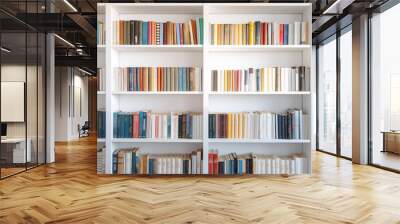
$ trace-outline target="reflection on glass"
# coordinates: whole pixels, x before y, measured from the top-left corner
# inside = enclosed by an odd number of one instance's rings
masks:
[[[30,142],[26,140],[26,132],[25,107],[26,75],[26,54],[25,33],[13,32],[8,33],[2,33],[1,38],[1,47],[8,49],[8,51],[1,50],[2,57],[1,66],[1,116],[2,131],[1,148],[1,177],[5,177],[25,170],[25,162],[30,162],[31,157]]]
[[[27,135],[28,149],[31,151],[30,156],[30,160],[28,160],[27,167],[30,168],[37,165],[38,152],[37,154],[38,147],[37,134],[37,115],[37,81],[38,69],[37,64],[38,58],[37,54],[38,52],[37,45],[38,37],[36,32],[28,31],[27,36],[27,51],[28,55],[27,68],[27,82],[26,80],[27,97],[26,101],[27,107],[26,106],[27,114]]]
[[[318,89],[319,93],[318,98],[318,113],[319,118],[318,125],[319,136],[318,137],[319,149],[327,152],[336,153],[336,43],[335,39],[323,45],[318,48],[318,55],[319,59],[318,63],[319,67],[318,75]]]
[[[352,158],[352,34],[351,30],[341,35],[340,40],[340,70],[341,68],[340,77],[340,103],[341,137],[341,155],[347,157]]]
[[[394,131],[400,130],[400,105],[399,101],[400,91],[400,79],[399,58],[400,46],[399,42],[400,36],[399,30],[392,27],[398,27],[398,21],[400,21],[400,5],[397,5],[382,13],[375,15],[372,19],[372,72],[371,86],[372,90],[371,102],[372,140],[372,163],[400,171],[400,133]]]

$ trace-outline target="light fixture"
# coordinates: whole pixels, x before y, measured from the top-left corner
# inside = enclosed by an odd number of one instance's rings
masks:
[[[325,10],[324,11],[322,14],[326,15],[327,14],[342,14],[344,9],[346,8],[354,2],[356,0],[337,0]]]
[[[79,70],[84,73],[91,76],[92,74],[89,72],[78,67],[78,71]]]
[[[68,45],[74,48],[75,48],[75,45],[65,39],[60,36],[56,34],[53,35]]]
[[[0,47],[1,51],[3,51],[7,53],[10,53],[12,51],[8,49],[3,47]]]
[[[68,5],[74,12],[78,12],[78,11],[68,0],[64,0],[64,3]]]

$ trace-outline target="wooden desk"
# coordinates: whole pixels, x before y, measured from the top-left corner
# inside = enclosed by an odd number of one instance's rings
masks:
[[[382,132],[383,134],[383,152],[391,152],[393,153],[400,154],[400,133],[399,131],[393,132],[395,131],[390,131],[388,132]]]
[[[6,163],[12,163],[16,164],[20,163],[31,162],[31,156],[32,158],[31,149],[31,143],[32,145],[31,139],[28,138],[26,141],[28,143],[25,152],[25,138],[8,138],[4,139],[1,139],[2,150],[1,155],[2,159],[6,161]]]

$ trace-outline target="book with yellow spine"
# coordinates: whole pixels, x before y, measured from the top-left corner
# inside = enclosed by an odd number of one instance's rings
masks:
[[[252,22],[249,22],[249,32],[248,30],[249,36],[249,45],[254,45],[254,42],[255,38],[254,33],[255,29],[254,28],[254,21],[250,21]]]

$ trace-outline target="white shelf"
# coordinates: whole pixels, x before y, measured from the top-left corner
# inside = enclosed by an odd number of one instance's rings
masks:
[[[301,52],[312,49],[310,45],[211,45],[206,48],[210,52],[249,52],[247,51],[256,52]]]
[[[300,144],[308,143],[312,142],[308,139],[234,139],[218,138],[212,139],[214,138],[210,138],[209,140],[208,138],[208,142],[213,143],[261,143],[280,144]]]
[[[114,143],[201,143],[204,141],[201,139],[160,139],[142,138],[115,138],[111,141]]]
[[[115,95],[199,95],[203,94],[203,92],[197,91],[162,91],[158,92],[154,91],[115,91],[111,93]]]
[[[310,91],[298,92],[215,92],[211,91],[211,69],[225,69],[304,66],[311,67],[312,63],[312,44],[304,45],[211,45],[210,24],[218,23],[222,24],[247,23],[251,21],[260,21],[293,23],[299,21],[305,21],[309,23],[308,41],[312,39],[312,8],[310,3],[175,3],[99,3],[99,11],[104,13],[104,24],[107,28],[106,45],[98,45],[98,61],[104,70],[107,90],[98,92],[98,96],[104,98],[104,105],[106,113],[106,138],[100,141],[105,142],[106,150],[106,173],[112,173],[112,153],[118,148],[139,145],[141,150],[148,153],[187,153],[200,148],[203,148],[203,173],[207,175],[208,167],[208,149],[216,149],[222,153],[235,152],[239,154],[251,152],[283,156],[295,153],[303,153],[306,158],[306,173],[311,173],[311,150],[315,140],[311,117],[315,117],[314,107],[315,103],[311,96],[315,93],[315,78],[311,78]],[[310,139],[212,139],[208,138],[208,112],[213,111],[219,113],[239,111],[268,111],[276,113],[283,112],[291,108],[297,108],[302,109],[308,118],[304,123],[307,131],[304,136],[310,136]],[[194,111],[203,113],[203,139],[162,139],[140,138],[113,138],[113,111],[132,111],[145,110],[166,112],[171,111],[189,112]],[[204,45],[118,45],[113,43],[113,22],[119,20],[165,21],[186,22],[190,19],[204,17]],[[203,91],[113,91],[114,82],[113,76],[116,67],[203,67]]]
[[[131,52],[202,52],[204,46],[200,45],[113,45],[112,47],[113,49],[122,52],[120,51]]]
[[[310,91],[288,92],[281,92],[275,91],[277,92],[210,92],[209,95],[213,96],[226,95],[230,96],[243,95],[262,95],[260,96],[269,95],[310,95],[311,93]]]

